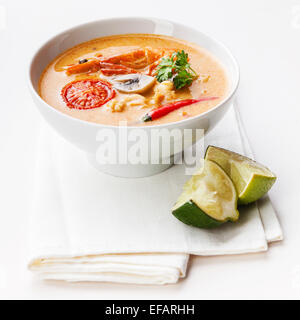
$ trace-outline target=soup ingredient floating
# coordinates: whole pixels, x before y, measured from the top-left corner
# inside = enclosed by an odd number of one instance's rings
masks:
[[[78,64],[71,65],[67,67],[66,72],[67,75],[70,75],[82,73],[96,72],[99,71],[100,68],[99,63],[96,59],[86,60],[88,59],[83,59],[79,61]]]
[[[102,80],[92,79],[85,79],[71,82],[66,85],[61,91],[61,95],[64,101],[69,108],[80,109],[91,109],[100,107],[106,103],[114,97],[116,93],[109,83]]]
[[[96,58],[86,59],[82,59],[76,64],[68,66],[66,70],[67,75],[77,74],[84,73],[92,73],[96,72],[101,71],[103,75],[110,76],[124,74],[137,73],[138,71],[147,67],[158,61],[168,50],[158,50],[150,48],[140,48],[135,50],[131,50],[127,53],[119,54],[108,57],[104,57],[100,53]]]
[[[138,72],[131,68],[118,64],[109,63],[105,62],[99,62],[100,70],[101,71],[103,75],[108,76],[120,75],[125,74],[130,74]]]
[[[109,63],[122,65],[134,69],[142,69],[150,65],[159,59],[165,54],[165,50],[158,50],[150,47],[141,48],[135,49],[125,53],[119,54],[114,55],[110,57],[102,57],[102,54],[98,55],[102,62],[106,62]]]
[[[231,180],[222,168],[215,163],[209,160],[203,160],[203,167],[195,173],[191,179],[187,181],[183,188],[183,192],[172,210],[172,214],[181,221],[186,224],[201,228],[214,228],[219,226],[228,221],[237,221],[239,217],[239,213],[237,209],[237,194],[234,185]]]
[[[115,77],[112,81],[114,88],[122,92],[129,93],[141,93],[146,91],[152,87],[155,84],[156,80],[154,77],[149,76],[138,73],[133,73],[135,74],[120,75],[122,76]]]
[[[164,57],[158,66],[156,76],[158,82],[162,82],[171,79],[173,82],[176,89],[178,90],[186,86],[189,86],[198,76],[196,72],[192,68],[188,61],[188,54],[184,50],[175,52],[169,57]]]
[[[137,72],[133,69],[122,65],[105,62],[103,62],[98,59],[93,59],[89,60],[85,59],[84,60],[80,60],[78,64],[72,65],[68,67],[66,71],[67,75],[70,75],[84,73],[94,73],[99,71],[99,70],[106,76],[120,75],[121,74],[135,73]]]
[[[174,102],[167,104],[164,105],[147,113],[142,119],[143,123],[144,122],[152,121],[158,119],[170,113],[171,112],[183,107],[194,104],[199,102],[213,100],[218,99],[218,97],[202,97],[204,98],[196,99],[188,99]]]
[[[208,146],[205,158],[214,162],[221,166],[230,177],[234,184],[238,193],[239,200],[239,204],[247,204],[256,201],[269,191],[275,182],[277,177],[266,167],[246,157],[224,149],[212,146]]]

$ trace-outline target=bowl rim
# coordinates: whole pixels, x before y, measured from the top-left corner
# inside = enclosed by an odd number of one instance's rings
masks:
[[[193,121],[198,120],[208,114],[218,109],[232,98],[236,92],[240,81],[240,69],[237,60],[228,48],[222,42],[207,34],[194,28],[184,24],[175,22],[170,20],[147,16],[140,17],[136,16],[128,16],[124,17],[116,17],[103,19],[99,19],[77,25],[55,34],[38,45],[31,56],[27,74],[27,80],[30,91],[39,102],[51,109],[52,112],[56,113],[65,118],[82,124],[100,128],[111,128],[115,129],[117,128],[144,129],[159,128],[163,127],[165,128],[170,126],[179,125]],[[36,89],[34,88],[31,75],[35,60],[41,50],[56,38],[60,37],[69,32],[78,30],[84,27],[101,22],[108,22],[123,23],[129,20],[149,20],[155,22],[169,23],[178,26],[179,28],[183,28],[200,33],[211,40],[224,50],[231,60],[236,71],[236,81],[230,91],[223,100],[222,100],[214,107],[198,115],[185,119],[179,121],[161,124],[153,124],[145,126],[140,126],[130,125],[124,126],[104,124],[97,123],[88,121],[73,117],[60,111],[53,107],[41,98]]]

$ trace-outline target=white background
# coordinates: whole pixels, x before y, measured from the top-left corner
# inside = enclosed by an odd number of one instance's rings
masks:
[[[82,299],[196,299],[231,298],[300,298],[300,214],[299,210],[300,194],[299,185],[300,177],[299,162],[300,150],[300,1],[280,0],[253,0],[249,1],[229,0],[164,0],[157,1],[127,0],[68,1],[64,0],[40,1],[0,0],[0,61],[0,217],[0,298],[51,299],[69,298]],[[270,195],[283,227],[285,239],[282,243],[275,244],[265,253],[238,256],[216,257],[195,257],[191,259],[187,278],[172,286],[157,287],[110,284],[87,284],[44,283],[35,278],[25,269],[27,220],[31,198],[35,144],[38,124],[40,119],[27,91],[26,82],[27,63],[32,52],[39,44],[58,32],[78,24],[98,19],[117,16],[149,16],[169,19],[195,27],[223,41],[233,52],[241,66],[241,82],[238,94],[238,102],[247,132],[257,159],[270,167],[279,177]]]

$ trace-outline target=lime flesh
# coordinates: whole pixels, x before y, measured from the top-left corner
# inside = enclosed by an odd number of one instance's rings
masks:
[[[191,179],[184,185],[182,194],[181,194],[172,210],[173,215],[186,224],[201,228],[212,228],[220,225],[229,220],[236,221],[239,216],[237,209],[237,196],[235,188],[231,180],[221,167],[212,161],[204,160],[203,163],[203,167],[195,173]]]
[[[266,167],[256,162],[251,159],[228,150],[213,146],[209,146],[206,151],[205,159],[213,161],[223,168],[223,169],[229,176],[232,180],[236,188],[238,195],[238,204],[247,204],[256,201],[269,191],[276,180],[276,176]]]

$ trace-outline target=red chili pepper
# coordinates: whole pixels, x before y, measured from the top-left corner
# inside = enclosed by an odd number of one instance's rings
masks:
[[[196,99],[188,99],[174,102],[169,104],[163,105],[160,107],[151,111],[145,115],[141,120],[145,122],[154,120],[162,117],[173,111],[183,107],[189,105],[199,102],[213,100],[219,98],[217,97],[202,97],[204,98]]]

